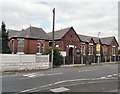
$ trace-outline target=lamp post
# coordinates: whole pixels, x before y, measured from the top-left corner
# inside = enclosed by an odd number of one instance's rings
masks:
[[[51,63],[51,68],[53,68],[53,56],[54,50],[53,52],[54,46],[54,33],[55,21],[55,7],[53,10],[53,22],[52,35],[52,50]]]
[[[97,50],[98,54],[97,52],[98,58],[98,65],[100,62],[100,47],[99,38],[99,34],[102,32],[98,32],[98,43],[96,49],[97,47]]]

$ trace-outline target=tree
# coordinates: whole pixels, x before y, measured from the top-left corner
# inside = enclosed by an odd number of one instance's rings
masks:
[[[11,53],[11,52],[8,46],[8,33],[6,31],[6,26],[4,22],[3,21],[1,26],[2,36],[2,45],[1,49],[2,47],[2,52],[3,54],[7,54]]]
[[[0,53],[2,53],[2,32],[0,27]]]
[[[53,50],[54,54],[53,52],[53,63],[54,67],[57,66],[58,66],[62,65],[63,61],[63,59],[61,55],[60,54],[59,49],[57,49],[56,46]],[[48,53],[50,56],[51,57],[52,50],[51,46],[50,48],[46,49],[43,54],[47,55]],[[50,59],[51,59],[51,58],[50,58]]]

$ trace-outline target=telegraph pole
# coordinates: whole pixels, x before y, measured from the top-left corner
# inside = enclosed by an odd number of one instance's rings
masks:
[[[53,55],[54,51],[53,53],[54,45],[54,33],[55,21],[55,8],[53,8],[53,22],[52,35],[52,51],[51,64],[51,68],[53,68]]]

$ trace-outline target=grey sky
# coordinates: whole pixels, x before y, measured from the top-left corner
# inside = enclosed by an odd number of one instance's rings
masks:
[[[46,2],[41,2],[44,0],[2,0],[4,1],[0,1],[1,5],[2,5],[1,10],[2,15],[0,16],[2,17],[1,21],[5,21],[7,28],[21,30],[22,28],[26,28],[30,26],[31,25],[43,28],[46,32],[48,32],[52,31],[52,10],[55,6],[56,10],[56,17],[55,30],[68,27],[73,26],[77,33],[87,35],[93,36],[97,36],[98,32],[101,32],[100,37],[111,36],[116,36],[117,40],[118,38],[118,0],[98,0],[96,3],[96,0],[81,0],[74,2],[68,2],[68,0],[65,1],[67,2],[60,2],[62,1],[56,2],[48,2],[49,0],[44,1]]]

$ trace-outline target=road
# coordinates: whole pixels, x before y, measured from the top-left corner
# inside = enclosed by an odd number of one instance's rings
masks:
[[[28,92],[118,92],[118,83],[119,79],[118,78],[120,75],[120,73],[118,73],[118,65],[116,64],[108,64],[104,65],[94,66],[78,67],[60,68],[52,69],[44,71],[35,72],[27,73],[19,73],[12,75],[6,75],[2,76],[2,92],[16,92],[15,94],[23,93]]]

